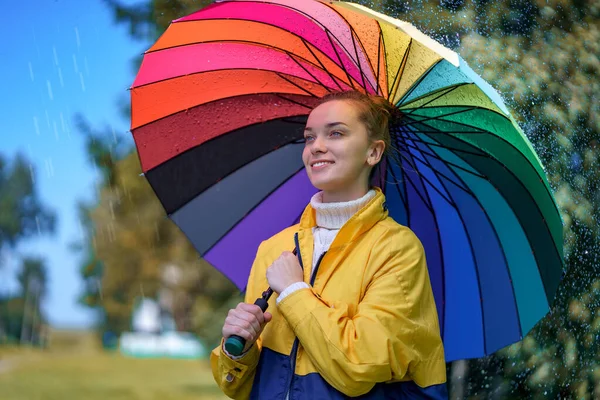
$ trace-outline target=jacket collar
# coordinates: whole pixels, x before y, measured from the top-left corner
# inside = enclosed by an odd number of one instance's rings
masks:
[[[388,216],[388,211],[385,202],[385,197],[380,188],[374,187],[376,194],[366,205],[349,219],[341,228],[331,246],[332,248],[342,244],[351,242],[373,227],[374,225]],[[307,230],[312,230],[316,225],[316,210],[309,204],[305,209],[300,220],[299,227],[300,231]]]

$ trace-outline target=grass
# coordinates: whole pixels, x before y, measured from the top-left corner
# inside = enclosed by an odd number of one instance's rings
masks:
[[[214,382],[208,360],[135,359],[122,356],[116,353],[107,353],[99,350],[97,345],[91,345],[93,336],[85,333],[54,332],[48,350],[0,348],[0,399],[5,400],[68,400],[73,399],[98,400],[102,399],[121,400],[159,400],[226,399]],[[73,340],[77,335],[81,336],[81,341]],[[70,343],[65,348],[63,343]]]

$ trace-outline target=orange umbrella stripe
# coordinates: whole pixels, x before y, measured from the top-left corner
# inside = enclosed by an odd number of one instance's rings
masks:
[[[252,70],[220,70],[185,76],[131,89],[132,112],[131,121],[131,129],[135,129],[151,122],[190,108],[219,99],[253,93],[282,93],[306,95],[307,92],[322,96],[327,90],[316,84],[298,78],[286,77],[289,81],[272,72]]]

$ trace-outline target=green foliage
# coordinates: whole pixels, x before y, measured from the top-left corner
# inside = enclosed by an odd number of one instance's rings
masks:
[[[33,165],[23,155],[16,155],[15,159],[10,163],[0,154],[0,251],[4,246],[13,247],[20,241],[40,234],[53,232],[55,225],[55,215],[41,203],[36,190],[34,179],[35,175]]]

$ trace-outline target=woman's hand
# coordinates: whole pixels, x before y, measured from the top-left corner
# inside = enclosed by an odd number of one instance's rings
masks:
[[[255,342],[262,332],[267,323],[271,321],[272,315],[268,312],[263,312],[258,305],[243,303],[239,303],[235,309],[231,309],[226,317],[222,332],[224,339],[234,335],[240,336],[246,340],[246,344],[243,351],[247,351]]]
[[[283,252],[279,258],[267,269],[266,276],[269,285],[276,293],[280,293],[293,283],[299,282],[303,282],[303,271],[296,256],[291,252]]]

